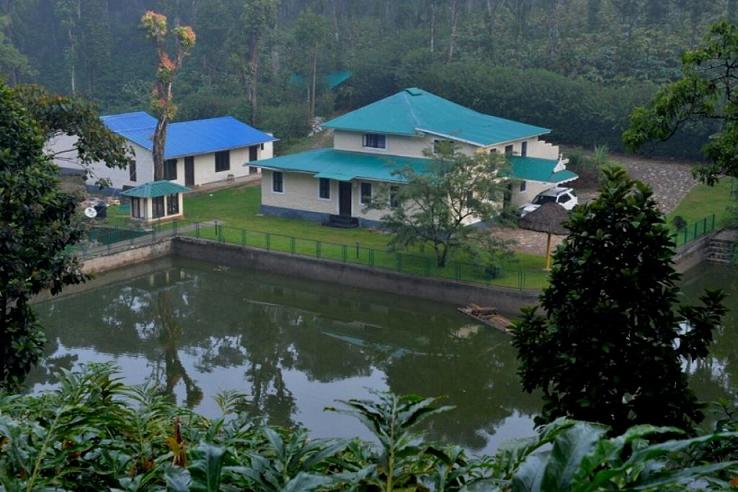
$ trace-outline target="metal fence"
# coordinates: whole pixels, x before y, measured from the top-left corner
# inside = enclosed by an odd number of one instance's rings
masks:
[[[438,265],[433,254],[397,252],[385,249],[367,247],[357,242],[346,244],[225,226],[215,221],[206,223],[196,222],[172,221],[167,223],[155,224],[148,231],[113,227],[96,230],[89,239],[76,247],[79,256],[84,259],[123,251],[158,241],[165,237],[186,236],[300,256],[311,257],[423,277],[432,277],[476,284],[501,286],[523,290],[543,288],[547,283],[548,273],[541,269],[523,269],[513,261],[491,266],[469,262],[450,260],[443,266]]]
[[[672,237],[676,246],[679,247],[683,246],[691,242],[716,230],[716,215],[713,214],[691,224],[688,223],[682,228],[673,233]]]
[[[540,289],[547,284],[548,273],[542,269],[522,269],[514,261],[492,266],[487,266],[475,263],[451,260],[441,267],[437,264],[435,256],[427,254],[416,254],[366,247],[358,243],[344,244],[280,234],[229,227],[216,223],[204,225],[196,222],[186,231],[179,234],[193,237],[278,252],[364,266],[375,269],[388,270],[416,276],[439,278],[485,285],[491,285],[522,289]]]

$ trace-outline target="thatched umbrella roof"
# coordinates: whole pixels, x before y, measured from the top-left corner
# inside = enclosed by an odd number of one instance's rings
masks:
[[[568,211],[559,205],[551,202],[546,202],[534,211],[527,214],[519,220],[519,226],[525,229],[557,235],[567,235],[568,231],[562,224],[568,217]]]

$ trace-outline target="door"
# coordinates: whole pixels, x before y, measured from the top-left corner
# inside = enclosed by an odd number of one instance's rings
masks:
[[[339,215],[344,216],[351,216],[352,212],[352,184],[349,182],[345,182],[341,181],[339,184]]]
[[[258,160],[258,150],[259,146],[255,145],[249,147],[249,162],[253,162]]]
[[[195,184],[194,159],[191,155],[190,157],[185,157],[185,186],[194,186]]]

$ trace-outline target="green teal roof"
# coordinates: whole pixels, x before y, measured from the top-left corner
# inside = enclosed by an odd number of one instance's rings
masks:
[[[351,78],[353,74],[351,71],[341,70],[332,72],[322,78],[325,85],[332,89],[336,88]],[[296,87],[303,87],[306,85],[304,76],[293,72],[289,79],[289,84],[290,84]]]
[[[159,181],[149,182],[127,190],[121,193],[122,196],[142,198],[154,198],[176,193],[189,191],[189,189],[174,182],[161,180]]]
[[[357,179],[391,182],[403,182],[402,178],[396,175],[396,171],[409,167],[420,173],[425,172],[432,161],[426,158],[415,158],[335,150],[331,148],[323,148],[259,161],[262,168],[288,172],[301,172],[314,174],[316,178],[325,178],[340,181],[349,181]],[[574,180],[579,177],[569,170],[555,171],[559,161],[546,159],[526,157],[511,157],[513,179],[558,183]]]
[[[409,167],[413,168],[416,172],[424,172],[431,161],[427,159],[343,151],[335,150],[331,148],[323,148],[259,161],[259,165],[263,168],[281,171],[313,173],[316,178],[325,178],[340,181],[350,181],[354,179],[361,179],[390,182],[403,182],[402,178],[394,174],[399,170]]]
[[[412,136],[427,133],[481,146],[485,146],[534,137],[550,133],[548,129],[480,113],[420,89],[410,88],[334,119],[324,124],[324,127],[338,130],[369,133],[379,133]]]
[[[512,174],[515,179],[554,183],[561,183],[577,179],[578,175],[572,171],[566,170],[554,171],[558,165],[558,160],[529,157],[513,156],[509,157],[512,167]]]

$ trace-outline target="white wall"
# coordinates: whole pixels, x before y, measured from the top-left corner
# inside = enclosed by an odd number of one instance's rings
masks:
[[[503,144],[484,147],[482,150],[488,152],[495,150],[500,154],[504,154],[506,146],[513,145],[513,155],[521,155],[522,147],[522,142],[527,142],[527,156],[532,157],[550,159],[558,159],[560,155],[560,151],[559,147],[546,142],[537,138],[525,139],[518,141],[510,142]]]
[[[371,153],[381,155],[393,155],[409,157],[417,157],[421,158],[426,157],[425,151],[433,149],[433,144],[434,140],[444,140],[444,138],[427,135],[413,137],[409,137],[393,135],[386,135],[386,149],[376,149],[363,146],[363,139],[364,133],[359,133],[340,131],[334,131],[334,149],[341,150]],[[479,148],[465,143],[459,143],[460,150],[465,153],[470,154],[478,150]]]
[[[101,178],[109,179],[111,188],[121,189],[125,186],[136,186],[154,180],[153,156],[150,151],[132,142],[128,142],[135,154],[137,180],[134,182],[129,180],[129,169],[109,168],[103,163],[99,162],[94,163],[91,168],[93,173],[87,180],[88,184],[93,185]],[[195,186],[199,185],[227,180],[230,174],[236,177],[249,175],[249,167],[243,165],[249,163],[249,147],[230,150],[230,170],[219,172],[215,172],[215,153],[195,155]],[[74,146],[77,140],[76,136],[63,135],[52,139],[46,144],[47,150],[56,153],[65,150],[72,150],[72,152],[67,152],[54,159],[55,163],[61,167],[83,169],[79,162]],[[253,164],[258,167],[258,161],[273,157],[273,142],[266,142],[263,149],[257,149],[257,160]],[[177,178],[175,182],[184,185],[185,181],[184,158],[178,158],[177,163]]]
[[[130,180],[128,168],[110,168],[101,162],[94,162],[90,169],[92,173],[87,179],[87,184],[94,185],[100,179],[105,178],[109,180],[111,187],[120,189],[124,186],[136,186],[153,180],[153,159],[150,152],[134,143],[128,142],[135,155],[137,180],[134,182]],[[74,146],[79,138],[65,134],[51,139],[46,144],[46,150],[54,153],[63,152],[54,158],[54,162],[61,167],[76,169],[85,169],[80,163]]]
[[[339,213],[339,188],[338,181],[330,180],[330,199],[323,199],[319,198],[319,179],[308,173],[293,173],[287,172],[283,173],[283,193],[274,192],[272,186],[272,171],[264,170],[262,174],[262,205],[336,215]],[[379,221],[386,211],[378,210],[366,210],[364,205],[360,204],[360,181],[352,181],[352,216],[360,218]],[[382,183],[372,182],[372,192],[375,197],[386,185]]]

